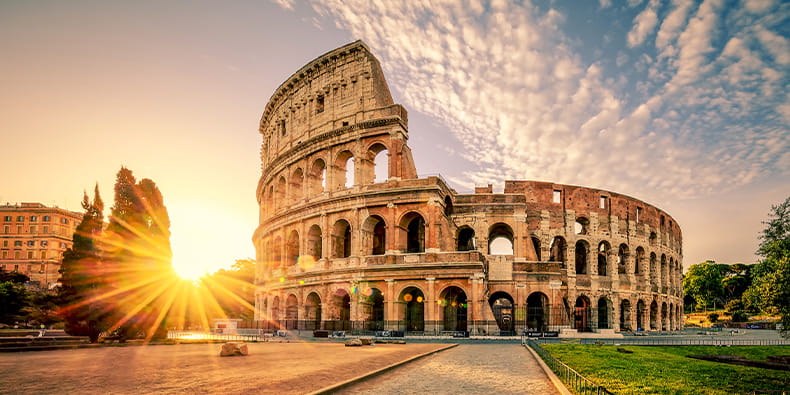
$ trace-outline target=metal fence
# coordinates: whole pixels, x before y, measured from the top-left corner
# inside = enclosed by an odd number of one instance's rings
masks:
[[[526,346],[530,347],[537,352],[540,357],[567,387],[571,391],[577,394],[613,394],[604,387],[596,384],[580,374],[570,367],[553,356],[533,340],[523,340]]]
[[[613,345],[656,346],[765,346],[790,345],[790,340],[780,339],[724,339],[720,338],[714,339],[681,339],[645,336],[647,337],[629,337],[613,339],[581,338],[538,338],[534,340],[537,343],[548,344],[555,343],[578,344]]]

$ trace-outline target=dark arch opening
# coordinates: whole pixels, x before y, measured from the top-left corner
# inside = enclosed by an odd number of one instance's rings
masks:
[[[460,230],[458,234],[457,243],[457,251],[470,251],[475,250],[474,239],[475,233],[473,229],[467,226],[463,226]]]
[[[402,221],[405,225],[407,233],[406,238],[407,243],[406,248],[406,253],[422,253],[425,249],[425,222],[422,216],[414,212],[407,214]]]
[[[548,319],[549,315],[548,313],[549,301],[547,296],[540,292],[533,292],[527,299],[527,328],[533,330],[544,331],[548,330]]]
[[[399,300],[403,307],[404,313],[404,318],[405,326],[407,331],[424,331],[424,294],[419,288],[413,287],[409,287],[402,291]]]
[[[443,313],[443,327],[445,331],[467,331],[467,297],[464,291],[460,287],[452,286],[447,288],[441,293],[438,301]]]
[[[574,314],[574,327],[577,331],[582,332],[589,332],[593,330],[589,327],[590,300],[585,296],[579,296],[576,300]]]
[[[500,335],[514,335],[515,333],[514,329],[515,325],[514,320],[514,300],[508,293],[502,292],[496,292],[489,297],[489,303],[490,305],[500,331]]]
[[[580,240],[575,244],[575,262],[576,274],[588,274],[587,266],[588,254],[587,242]]]

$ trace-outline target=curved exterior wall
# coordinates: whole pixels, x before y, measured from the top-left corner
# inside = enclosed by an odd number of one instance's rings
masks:
[[[261,222],[253,237],[257,255],[255,319],[273,327],[308,329],[395,329],[431,332],[465,330],[476,334],[527,329],[573,332],[578,331],[674,330],[682,327],[681,232],[671,215],[638,199],[598,189],[533,181],[508,181],[502,194],[493,194],[491,188],[477,188],[474,194],[458,194],[440,177],[418,178],[408,145],[407,110],[393,102],[379,64],[364,43],[357,41],[321,56],[300,69],[277,89],[260,120],[262,173],[257,190]],[[376,180],[376,167],[388,177]],[[504,245],[504,253],[489,244]]]

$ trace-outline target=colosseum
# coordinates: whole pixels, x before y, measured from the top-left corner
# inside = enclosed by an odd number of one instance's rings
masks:
[[[542,332],[549,336],[578,336],[581,331],[614,336],[621,332],[678,330],[682,325],[682,240],[680,227],[666,212],[640,200],[606,190],[538,181],[505,181],[504,193],[494,193],[491,185],[475,188],[474,193],[458,193],[440,176],[419,177],[410,151],[407,110],[394,102],[380,64],[364,43],[359,40],[324,54],[301,68],[277,88],[267,105],[260,121],[262,174],[257,187],[259,226],[252,237],[257,253],[255,319],[263,327],[305,330],[403,331],[410,335],[503,335]]]

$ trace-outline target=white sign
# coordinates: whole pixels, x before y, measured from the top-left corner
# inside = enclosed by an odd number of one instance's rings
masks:
[[[562,285],[562,281],[550,281],[549,284],[549,288],[554,290],[559,289],[560,289]]]

